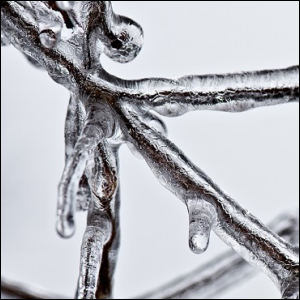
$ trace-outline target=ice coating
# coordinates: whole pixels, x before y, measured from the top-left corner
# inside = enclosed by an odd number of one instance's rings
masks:
[[[257,273],[256,269],[249,264],[241,257],[236,253],[232,251],[228,251],[189,273],[182,276],[160,287],[153,291],[135,298],[136,299],[216,299],[225,290],[233,286],[237,285],[251,277]],[[295,214],[295,212],[290,211],[283,214],[273,220],[269,225],[270,228],[280,236],[285,239],[291,244],[299,246],[299,215]]]
[[[257,273],[249,264],[233,251],[229,251],[209,262],[203,266],[161,287],[154,291],[135,298],[138,299],[212,299],[220,294],[224,290],[236,285]],[[39,290],[35,287],[29,287],[28,284],[24,285],[20,283],[16,283],[3,278],[1,278],[1,293],[8,296],[21,297],[24,299],[62,299],[67,298],[60,295],[53,295],[47,292]],[[293,212],[287,212],[272,221],[270,228],[287,241],[295,245],[299,245],[299,216]]]
[[[88,163],[87,172],[89,180],[89,184],[92,190],[92,196],[88,215],[87,228],[83,238],[79,280],[77,294],[77,298],[82,299],[93,299],[96,297],[100,299],[112,298],[112,280],[117,258],[120,239],[119,232],[119,197],[118,160],[117,156],[118,148],[107,143],[100,143],[95,151],[94,158]],[[86,286],[86,282],[91,283]],[[102,285],[101,282],[107,283]]]
[[[2,32],[1,30],[1,46],[8,46],[10,43],[8,38],[6,38],[6,37]]]
[[[57,225],[57,231],[61,236],[66,238],[71,237],[74,233],[74,217],[76,209],[76,200],[79,188],[79,184],[86,168],[86,164],[96,148],[97,144],[105,138],[110,137],[113,128],[113,124],[106,115],[107,110],[105,106],[99,105],[102,109],[97,113],[93,112],[94,107],[90,108],[87,114],[91,118],[86,121],[75,145],[73,152],[67,160],[63,174],[59,185],[58,194]],[[101,121],[103,128],[100,129],[95,126]]]
[[[258,272],[236,253],[232,251],[228,251],[191,272],[180,277],[165,285],[146,294],[133,298],[136,299],[214,299],[225,290],[237,285],[251,277]],[[5,296],[16,297],[21,297],[24,299],[67,299],[67,297],[52,294],[24,284],[10,281],[5,278],[1,278],[1,294]],[[284,213],[275,219],[269,224],[270,228],[283,238],[297,247],[299,246],[299,215],[294,211]]]
[[[146,161],[160,182],[180,199],[188,208],[190,219],[189,243],[193,252],[201,253],[207,249],[211,229],[226,243],[249,262],[269,275],[282,292],[283,297],[292,299],[299,296],[299,255],[294,246],[280,238],[225,193],[201,170],[192,163],[166,136],[165,124],[151,110],[166,116],[178,116],[192,110],[220,110],[230,112],[240,112],[257,107],[299,101],[299,66],[278,70],[271,70],[219,75],[188,76],[177,79],[149,78],[138,80],[123,80],[107,73],[101,66],[100,56],[104,53],[116,61],[127,62],[136,57],[142,46],[143,34],[140,26],[128,18],[115,15],[109,1],[79,1],[59,3],[63,1],[1,1],[1,44],[11,43],[28,57],[34,65],[43,67],[51,78],[68,89],[71,94],[65,129],[66,135],[66,164],[59,187],[57,217],[57,230],[62,237],[69,237],[74,233],[76,204],[81,210],[89,207],[87,229],[83,238],[79,281],[77,294],[79,298],[112,297],[112,279],[119,243],[118,199],[117,146],[121,143],[130,143]]]
[[[295,66],[290,68],[279,70],[269,70],[238,73],[234,74],[194,76],[188,76],[173,80],[164,81],[161,79],[156,79],[142,80],[134,84],[133,82],[127,84],[133,86],[132,90],[132,94],[136,94],[136,90],[141,91],[136,97],[153,109],[164,116],[174,117],[182,115],[190,111],[197,110],[213,110],[231,112],[241,112],[258,107],[291,102],[298,101],[299,97],[299,66]]]
[[[56,46],[59,41],[60,38],[58,33],[56,32],[51,28],[48,28],[41,31],[39,36],[40,38],[41,43],[44,47],[48,48],[52,48]]]
[[[139,115],[143,118],[143,120],[149,127],[165,136],[167,136],[168,133],[167,128],[164,122],[156,113],[143,108],[142,107],[139,111]],[[144,159],[143,158],[139,152],[132,143],[128,142],[127,141],[127,145],[130,150],[137,158],[142,159]]]
[[[146,161],[160,182],[186,204],[187,199],[195,205],[198,205],[199,198],[213,206],[216,211],[216,223],[212,228],[217,235],[229,246],[231,247],[246,260],[257,267],[268,275],[280,289],[287,282],[293,281],[298,276],[299,260],[299,256],[294,252],[294,246],[281,239],[225,193],[201,170],[191,163],[185,155],[171,142],[150,128],[140,120],[135,109],[125,102],[120,104],[117,111],[120,119],[127,131],[127,138],[134,144]],[[205,242],[208,242],[207,234],[209,230],[205,231],[202,230],[201,233],[205,232]],[[194,205],[189,202],[189,206]]]
[[[74,151],[76,143],[84,125],[84,122],[86,115],[82,102],[78,99],[77,99],[75,94],[71,93],[69,102],[65,124],[65,151],[66,163]],[[88,184],[88,179],[84,173],[81,179],[80,178],[79,189],[77,193],[76,206],[78,211],[84,210],[84,211],[88,209],[89,204],[91,197],[91,193],[90,188]]]

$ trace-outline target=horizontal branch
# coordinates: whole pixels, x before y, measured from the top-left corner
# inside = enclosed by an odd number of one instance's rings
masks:
[[[47,70],[51,78],[80,97],[88,116],[86,122],[92,130],[92,136],[88,139],[91,149],[87,149],[86,140],[84,136],[79,140],[65,170],[61,185],[58,215],[60,217],[59,230],[63,236],[70,236],[73,232],[73,220],[75,209],[76,188],[84,171],[90,150],[99,142],[99,131],[103,138],[113,135],[113,130],[120,126],[128,141],[132,143],[144,158],[162,184],[171,191],[187,205],[190,218],[190,248],[197,253],[205,251],[209,241],[209,233],[212,228],[221,239],[247,260],[269,275],[281,289],[285,297],[290,297],[294,291],[299,272],[299,255],[295,253],[293,246],[281,239],[226,194],[205,174],[190,162],[178,148],[159,133],[144,123],[136,109],[141,106],[152,109],[166,116],[177,116],[194,109],[207,109],[229,111],[242,111],[259,106],[299,101],[299,66],[281,70],[274,70],[226,75],[188,76],[177,80],[161,79],[147,79],[135,81],[126,81],[112,76],[101,70],[88,70],[83,63],[84,36],[92,32],[72,32],[71,37],[65,38],[60,26],[63,19],[59,12],[52,10],[42,1],[1,1],[1,33],[15,46]],[[39,9],[43,14],[43,21],[47,26],[42,29],[38,15]],[[115,123],[114,118],[119,118],[120,125]],[[52,26],[53,21],[58,22]],[[111,107],[116,114],[112,113]]]
[[[285,69],[260,71],[219,75],[186,76],[175,80],[163,78],[149,78],[138,80],[124,80],[111,75],[101,68],[100,61],[98,65],[97,75],[93,76],[84,68],[82,61],[83,37],[78,33],[74,33],[72,38],[66,39],[62,38],[54,48],[48,49],[40,45],[38,24],[29,17],[30,11],[25,13],[15,1],[2,1],[1,8],[1,27],[2,31],[14,46],[29,55],[46,69],[53,80],[63,85],[74,93],[79,90],[85,94],[92,94],[98,99],[105,99],[106,95],[111,99],[113,94],[116,102],[119,97],[139,105],[143,105],[155,110],[159,113],[166,116],[178,116],[193,110],[215,110],[231,112],[240,112],[257,107],[299,101],[299,65]],[[49,9],[49,14],[54,13]]]
[[[162,115],[171,117],[178,116],[190,111],[199,110],[211,110],[231,112],[240,112],[262,106],[267,106],[292,102],[299,101],[299,66],[294,66],[286,69],[269,70],[218,75],[186,76],[175,80],[171,80],[160,78],[152,78],[135,81],[122,81],[122,85],[126,86],[130,90],[128,99],[134,99],[153,109]]]

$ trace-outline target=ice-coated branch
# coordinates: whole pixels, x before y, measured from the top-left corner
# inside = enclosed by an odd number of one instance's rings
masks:
[[[65,124],[65,151],[66,163],[71,156],[74,150],[77,141],[81,133],[86,115],[82,102],[76,98],[76,95],[71,93],[69,102]],[[77,203],[77,210],[82,211],[82,210],[86,211],[91,198],[91,192],[89,187],[87,178],[84,173],[80,180],[79,187],[77,194],[76,205]]]
[[[58,199],[57,218],[58,216],[57,229],[58,233],[63,237],[71,237],[74,233],[74,217],[76,209],[76,199],[79,187],[79,184],[86,168],[87,161],[97,145],[104,137],[99,134],[98,130],[88,125],[83,131],[76,144],[73,153],[67,161],[58,190]]]
[[[119,231],[119,193],[118,164],[117,153],[118,149],[104,142],[99,144],[95,151],[94,158],[88,163],[87,174],[92,194],[88,216],[87,225],[82,244],[81,255],[80,273],[77,294],[77,298],[82,299],[95,299],[96,297],[100,299],[109,299],[112,295],[113,275],[116,263],[119,245],[119,240],[120,236]]]
[[[299,65],[287,69],[250,72],[220,75],[186,76],[176,80],[161,78],[153,78],[138,80],[123,80],[109,74],[101,69],[99,59],[96,64],[99,68],[98,78],[88,76],[86,69],[82,68],[82,53],[79,47],[87,41],[81,32],[74,30],[68,39],[62,37],[55,47],[51,49],[40,47],[38,25],[30,19],[25,18],[19,6],[11,1],[3,1],[1,9],[2,16],[1,23],[4,32],[7,32],[7,36],[13,36],[12,43],[21,50],[35,59],[48,70],[49,74],[52,78],[75,92],[79,86],[81,91],[88,90],[113,91],[129,101],[133,101],[137,105],[145,105],[166,116],[178,116],[192,110],[205,109],[238,112],[261,106],[273,105],[283,103],[299,101]],[[109,26],[117,32],[119,29],[121,35],[132,36],[131,43],[121,43],[122,38],[119,37],[121,48],[115,48],[105,51],[106,54],[116,58],[121,62],[123,54],[131,57],[131,59],[137,55],[142,44],[142,33],[139,25],[130,21],[130,26],[125,22],[126,18],[112,17],[112,19],[120,20],[110,24],[124,24],[120,28],[115,25]],[[75,11],[75,17],[85,20],[77,22],[92,35],[94,27],[82,23],[90,21],[74,9],[67,12],[68,14]],[[99,9],[96,4],[88,4],[76,9],[87,13]],[[96,14],[103,28],[99,37],[106,29],[107,15]],[[111,13],[111,5],[100,3],[105,6],[105,10],[109,16]],[[115,40],[115,34],[109,34],[112,46]],[[49,9],[49,15],[54,13]],[[91,8],[83,9],[86,5]],[[78,86],[72,85],[76,81]],[[132,44],[140,46],[135,48]],[[135,40],[138,36],[141,40]],[[99,48],[94,46],[95,50]],[[22,26],[25,22],[26,26]]]
[[[193,217],[190,227],[189,243],[192,250],[199,253],[203,252],[207,247],[209,234],[211,229],[228,245],[238,253],[246,260],[268,275],[282,292],[286,289],[286,285],[288,285],[298,278],[299,270],[299,255],[295,253],[293,246],[275,234],[235,201],[227,195],[202,171],[194,165],[188,159],[175,145],[160,134],[143,123],[134,107],[125,102],[115,108],[120,119],[121,124],[126,131],[126,138],[132,142],[146,161],[162,185],[172,192],[188,206],[189,212]],[[212,224],[207,220],[214,220]]]
[[[88,68],[96,66],[100,66],[99,56],[102,49],[104,53],[112,59],[118,62],[125,63],[131,61],[137,56],[141,49],[143,41],[143,32],[141,27],[134,21],[124,16],[116,15],[113,11],[112,6],[110,1],[77,1],[75,5],[68,11],[69,17],[73,20],[74,24],[79,24],[86,34],[87,45],[85,45],[86,49],[86,60]],[[102,44],[102,47],[97,47],[99,40]]]
[[[184,275],[178,278],[156,290],[135,298],[138,299],[206,299],[210,298],[213,299],[223,291],[232,287],[249,278],[257,273],[255,269],[236,253],[232,251],[223,254],[190,273]],[[299,244],[299,216],[294,213],[284,213],[270,223],[270,228],[280,236],[295,246]]]
[[[251,276],[256,274],[255,269],[233,251],[229,251],[210,262],[192,272],[181,277],[163,286],[159,289],[135,298],[138,299],[179,299],[212,298],[216,296],[225,289],[230,288]],[[279,235],[295,246],[299,244],[299,216],[289,212],[281,215],[271,222],[270,228]],[[1,281],[1,290],[2,294],[19,299],[63,299],[66,297],[51,295],[41,291],[37,288],[25,286],[19,283],[14,283],[2,278]],[[114,242],[104,247],[103,256],[110,251],[106,251],[107,246],[111,245],[111,249],[117,249],[113,246]],[[110,261],[104,259],[103,264]],[[103,272],[104,277],[109,272]],[[96,298],[106,298],[100,295]],[[118,238],[114,240],[118,243]]]
[[[120,244],[120,215],[119,217],[120,211],[120,193],[119,187],[115,196],[114,211],[114,215],[112,224],[113,226],[112,231],[112,235],[108,243],[104,246],[100,271],[98,279],[97,289],[96,294],[96,299],[113,299],[113,294],[114,280],[113,280],[117,262],[117,258],[119,250]]]
[[[99,143],[105,139],[109,138],[113,135],[115,128],[115,123],[109,107],[106,103],[96,103],[92,100],[86,107],[86,115],[82,130],[79,136],[73,151],[66,163],[62,178],[59,185],[58,194],[57,223],[57,231],[61,236],[66,238],[71,237],[74,233],[74,217],[76,209],[76,200],[79,188],[80,181],[85,171],[87,163]]]
[[[149,79],[133,82],[123,82],[132,88],[130,98],[134,97],[159,113],[165,116],[179,116],[187,112],[197,110],[213,110],[231,112],[242,112],[256,107],[273,105],[291,102],[299,101],[299,66],[294,66],[286,69],[276,70],[269,70],[218,75],[188,76],[174,80],[158,79]]]
[[[8,39],[4,34],[4,32],[3,34],[1,29],[1,46],[8,46],[10,43]]]
[[[127,62],[136,57],[142,47],[143,35],[141,27],[129,18],[115,15],[109,1],[1,1],[1,45],[11,44],[24,53],[34,65],[43,67],[51,78],[68,89],[72,93],[66,124],[66,164],[59,188],[57,217],[57,229],[61,236],[68,237],[74,233],[74,216],[83,178],[88,192],[82,195],[89,206],[87,227],[83,238],[80,273],[77,294],[78,298],[111,298],[112,277],[119,243],[119,227],[118,212],[119,200],[116,149],[120,143],[129,143],[146,161],[161,183],[185,203],[189,214],[189,246],[194,253],[201,253],[207,249],[211,230],[249,262],[268,274],[280,289],[284,298],[299,298],[299,254],[296,248],[271,231],[220,189],[210,178],[188,160],[182,152],[165,137],[166,129],[163,122],[151,111],[167,116],[177,116],[192,110],[205,109],[238,112],[260,106],[299,101],[299,66],[284,69],[221,75],[187,76],[175,80],[159,78],[126,81],[108,74],[101,66],[100,57],[102,53],[119,62]]]

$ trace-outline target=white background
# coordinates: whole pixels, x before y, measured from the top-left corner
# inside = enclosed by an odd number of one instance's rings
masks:
[[[85,224],[85,216],[82,212],[77,218],[78,231],[72,240],[61,240],[54,231],[57,186],[64,166],[64,152],[63,129],[69,93],[62,87],[52,82],[45,72],[35,70],[12,46],[1,50],[1,168],[1,274],[11,279],[41,286],[48,290],[69,296],[73,295],[77,280],[80,244]],[[145,42],[143,50],[135,61],[126,65],[120,65],[103,57],[103,64],[108,71],[124,78],[136,78],[158,76],[173,77],[191,74],[218,73],[271,68],[282,68],[299,63],[299,1],[273,1],[173,2],[113,2],[116,12],[132,18],[144,26]],[[169,130],[169,136],[187,155],[193,162],[204,170],[223,188],[261,220],[267,222],[284,210],[297,208],[299,196],[299,117],[298,103],[274,107],[262,108],[239,114],[200,111],[191,113],[175,119],[166,119]],[[122,197],[122,243],[116,275],[115,298],[127,298],[142,293],[200,265],[228,248],[213,235],[208,252],[198,257],[190,252],[188,246],[188,217],[185,207],[158,183],[144,162],[135,158],[126,147],[122,147],[120,156],[121,162]],[[279,298],[279,292],[265,275],[260,274],[254,279],[222,295],[224,299]]]

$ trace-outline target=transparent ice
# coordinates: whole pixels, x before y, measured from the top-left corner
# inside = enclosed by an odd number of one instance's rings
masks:
[[[149,78],[138,80],[124,80],[107,73],[101,66],[100,57],[103,53],[117,62],[125,63],[134,59],[140,51],[143,43],[143,32],[141,27],[131,19],[114,14],[110,1],[1,1],[1,46],[11,44],[24,53],[33,66],[45,69],[53,80],[70,90],[70,99],[65,128],[66,164],[59,186],[57,212],[57,231],[64,239],[74,235],[76,210],[88,210],[87,226],[82,243],[80,262],[80,271],[76,296],[80,299],[112,298],[113,275],[116,264],[119,246],[119,209],[120,201],[118,167],[118,150],[123,143],[127,144],[134,153],[145,160],[161,184],[177,196],[187,208],[189,216],[189,246],[194,253],[200,254],[208,248],[210,232],[214,231],[223,241],[248,262],[267,274],[279,288],[284,299],[299,299],[299,251],[293,238],[283,239],[258,220],[218,187],[216,183],[190,161],[167,137],[166,127],[159,115],[175,117],[193,110],[217,110],[229,112],[239,112],[258,107],[299,101],[299,65],[283,69],[219,75],[188,76],[177,79]],[[229,278],[222,278],[221,283]]]

